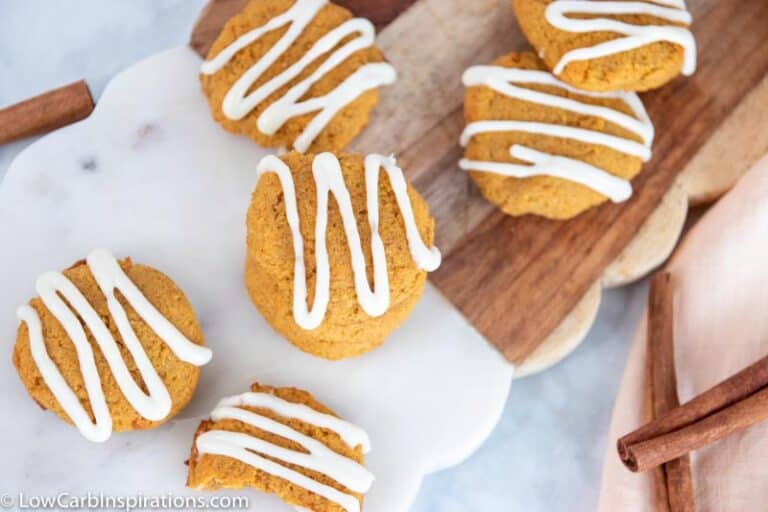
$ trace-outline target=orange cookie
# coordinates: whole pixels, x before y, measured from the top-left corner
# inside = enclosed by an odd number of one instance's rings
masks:
[[[293,152],[280,158],[268,156],[259,163],[259,179],[247,215],[246,285],[253,302],[273,328],[302,350],[329,359],[337,359],[361,354],[381,344],[387,335],[406,318],[421,296],[427,272],[439,266],[441,253],[433,246],[434,222],[423,199],[407,182],[392,157],[322,154],[315,156]]]
[[[609,200],[620,202],[629,198],[632,192],[630,181],[642,168],[642,163],[650,158],[653,127],[639,98],[633,92],[587,93],[565,84],[549,73],[540,59],[531,53],[512,53],[498,59],[493,65],[472,67],[464,73],[464,82],[467,87],[465,102],[466,127],[461,137],[467,151],[459,166],[468,172],[485,197],[509,215],[535,214],[554,219],[569,219],[587,209]]]
[[[251,0],[241,12],[228,21],[209,53],[207,61],[202,65],[200,79],[215,119],[228,131],[246,135],[262,146],[295,149],[300,152],[341,151],[363,129],[378,99],[377,87],[394,82],[397,74],[374,45],[375,29],[367,19],[353,17],[349,11],[325,0]]]
[[[310,510],[314,512],[360,512],[363,496],[373,483],[373,475],[363,467],[363,455],[370,447],[368,436],[362,429],[340,419],[330,410],[305,391],[293,388],[275,388],[254,383],[249,392],[223,399],[211,414],[211,419],[202,422],[196,432],[189,461],[187,486],[200,490],[235,489],[250,487],[276,495],[299,510]]]
[[[683,0],[626,1],[556,0],[512,0],[517,19],[522,31],[555,75],[565,82],[581,89],[593,91],[633,90],[642,91],[659,87],[681,73],[689,75],[694,72],[696,64],[696,43],[688,27],[691,17]]]
[[[133,264],[129,259],[118,262],[106,250],[95,250],[89,256],[61,273],[49,272],[37,279],[36,288],[39,295],[18,311],[21,320],[13,353],[13,361],[21,379],[31,396],[42,408],[51,410],[67,422],[75,425],[87,439],[98,442],[105,441],[112,432],[152,428],[166,421],[179,412],[190,400],[196,387],[200,366],[210,360],[211,351],[203,346],[203,336],[192,308],[183,293],[167,276],[147,266]]]

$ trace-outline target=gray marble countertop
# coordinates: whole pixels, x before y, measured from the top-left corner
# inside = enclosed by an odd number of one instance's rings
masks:
[[[611,411],[632,334],[644,304],[646,287],[641,284],[605,292],[599,318],[587,339],[569,358],[548,372],[513,382],[503,416],[490,438],[473,456],[458,466],[426,477],[414,507],[413,512],[504,511],[546,512],[595,510],[603,456],[612,443],[607,438]],[[0,10],[0,107],[84,77],[97,98],[110,78],[121,70],[146,56],[183,43],[204,0],[79,0],[73,1],[7,0]],[[32,141],[26,140],[0,147],[0,178],[16,154]]]

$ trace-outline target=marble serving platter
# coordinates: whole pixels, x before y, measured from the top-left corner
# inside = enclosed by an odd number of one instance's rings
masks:
[[[185,495],[186,460],[194,430],[220,397],[244,391],[252,381],[306,388],[344,417],[362,426],[371,434],[373,449],[366,461],[377,479],[365,502],[367,512],[407,511],[425,474],[459,463],[482,443],[499,419],[514,370],[430,284],[413,315],[380,349],[359,358],[340,362],[327,362],[298,351],[273,332],[251,305],[241,280],[245,249],[245,211],[256,180],[256,164],[267,152],[244,139],[226,133],[212,121],[197,82],[199,58],[184,46],[142,61],[116,77],[107,88],[90,118],[42,138],[16,157],[0,187],[0,226],[2,282],[0,309],[2,407],[8,414],[0,427],[5,463],[0,469],[3,486],[30,495],[99,492],[109,495]],[[114,435],[105,444],[93,444],[30,399],[16,375],[11,362],[17,307],[34,295],[34,280],[43,271],[63,269],[96,247],[106,247],[119,257],[128,256],[166,272],[184,289],[197,312],[214,358],[203,370],[195,399],[177,418],[155,430]],[[273,498],[250,491],[236,492],[250,497],[251,508],[265,512],[291,510]]]

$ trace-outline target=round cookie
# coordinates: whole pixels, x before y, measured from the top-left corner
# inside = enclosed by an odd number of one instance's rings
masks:
[[[515,13],[523,33],[556,76],[565,82],[581,89],[592,91],[610,91],[619,90],[642,91],[660,87],[681,73],[692,74],[696,63],[696,44],[688,28],[691,18],[682,0],[667,0],[656,2],[563,2],[559,0],[512,0]],[[633,7],[641,3],[643,8]]]
[[[195,434],[188,465],[187,486],[199,490],[236,489],[250,487],[275,495],[298,510],[311,510],[315,512],[360,512],[363,496],[373,483],[373,475],[363,467],[364,455],[370,448],[368,437],[362,429],[338,418],[335,413],[320,403],[308,392],[293,388],[274,388],[256,383],[252,385],[249,392],[222,400],[211,414],[211,419],[202,422]]]
[[[192,308],[184,294],[169,277],[154,269],[125,259],[119,262],[105,251],[97,250],[61,273],[46,273],[38,279],[37,290],[40,295],[19,309],[20,323],[13,353],[13,363],[30,395],[43,409],[51,410],[68,423],[75,424],[84,436],[93,441],[105,441],[114,430],[118,432],[152,428],[165,422],[179,412],[190,400],[196,388],[200,366],[211,358],[211,352],[203,346],[203,336]],[[117,299],[110,309],[103,286],[113,287],[108,295]],[[139,358],[154,369],[140,371]],[[130,352],[131,338],[138,344],[135,352]],[[98,274],[100,282],[94,276],[94,267]],[[118,382],[118,374],[127,381]]]
[[[367,20],[353,17],[349,11],[330,2],[319,0],[251,0],[240,13],[229,20],[214,43],[201,70],[200,80],[215,120],[231,133],[244,134],[261,146],[294,149],[302,152],[341,151],[363,129],[378,99],[377,87],[394,82],[396,73],[374,45],[374,26]]]
[[[508,215],[534,214],[553,219],[568,219],[607,200],[622,201],[632,195],[629,180],[640,172],[643,162],[650,157],[653,129],[638,97],[631,93],[582,93],[559,81],[547,72],[543,62],[533,53],[509,53],[496,60],[492,66],[478,66],[468,69],[463,79],[467,87],[465,105],[466,128],[461,139],[467,150],[459,166],[468,171],[483,195]],[[514,154],[524,150],[534,156]]]
[[[406,181],[393,159],[372,155],[366,157],[343,154],[337,157],[329,153],[313,156],[292,152],[280,158],[267,157],[259,165],[260,178],[247,213],[247,253],[245,269],[245,283],[253,303],[275,330],[302,350],[331,360],[363,354],[381,344],[387,335],[407,317],[421,296],[428,271],[438,267],[440,260],[439,251],[431,246],[434,235],[434,221],[424,200]],[[328,203],[318,211],[318,188],[313,166],[323,182],[335,178],[337,189],[320,197]],[[367,191],[366,166],[370,166],[369,177],[378,178],[378,207],[372,209]],[[319,212],[326,219],[324,260],[318,265],[319,240],[316,233]],[[382,259],[374,266],[370,214],[376,214],[380,243],[376,252]],[[348,194],[349,205],[344,208],[347,226],[342,217],[338,196]],[[302,244],[300,274],[296,274],[296,242]],[[298,231],[293,230],[287,219],[295,207]],[[400,205],[389,177],[395,180]],[[318,276],[325,276],[317,292]],[[290,187],[296,192],[287,194],[286,187]]]

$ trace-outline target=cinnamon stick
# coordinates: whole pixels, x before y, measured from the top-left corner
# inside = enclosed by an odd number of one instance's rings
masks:
[[[626,454],[622,459],[627,467],[633,471],[642,471],[666,462],[684,454],[715,442],[729,435],[747,428],[768,418],[768,388],[764,388],[749,397],[689,425],[648,440],[626,445],[624,450]],[[654,422],[662,423],[667,417],[663,417]],[[688,403],[680,407],[687,407]]]
[[[669,498],[668,498],[666,474],[662,465],[648,471],[652,481],[652,487],[654,494],[654,508],[655,512],[670,512]],[[646,340],[647,351],[645,361],[644,409],[646,416],[645,421],[651,421],[655,419],[654,412],[653,373],[653,366],[650,343]]]
[[[650,389],[652,419],[661,417],[679,405],[674,357],[674,290],[671,275],[667,272],[659,272],[652,278],[649,297],[647,349],[648,369],[648,385]],[[654,479],[656,483],[659,510],[673,512],[695,512],[695,503],[689,455],[685,454],[655,469]]]
[[[765,388],[768,383],[768,355],[721,383],[691,400],[681,407],[675,409],[656,421],[652,422],[625,436],[619,440],[619,453],[623,460],[628,457],[628,447],[633,445],[688,426],[710,415],[726,408],[755,394]]]
[[[75,122],[85,118],[91,113],[94,107],[94,103],[86,82],[82,80],[62,87],[55,89],[0,110],[0,144],[6,143],[26,137],[47,132]]]
[[[619,455],[626,466],[633,471],[641,471],[660,465],[768,418],[768,356],[757,362],[684,404],[671,410],[637,430],[619,439],[618,444]]]

